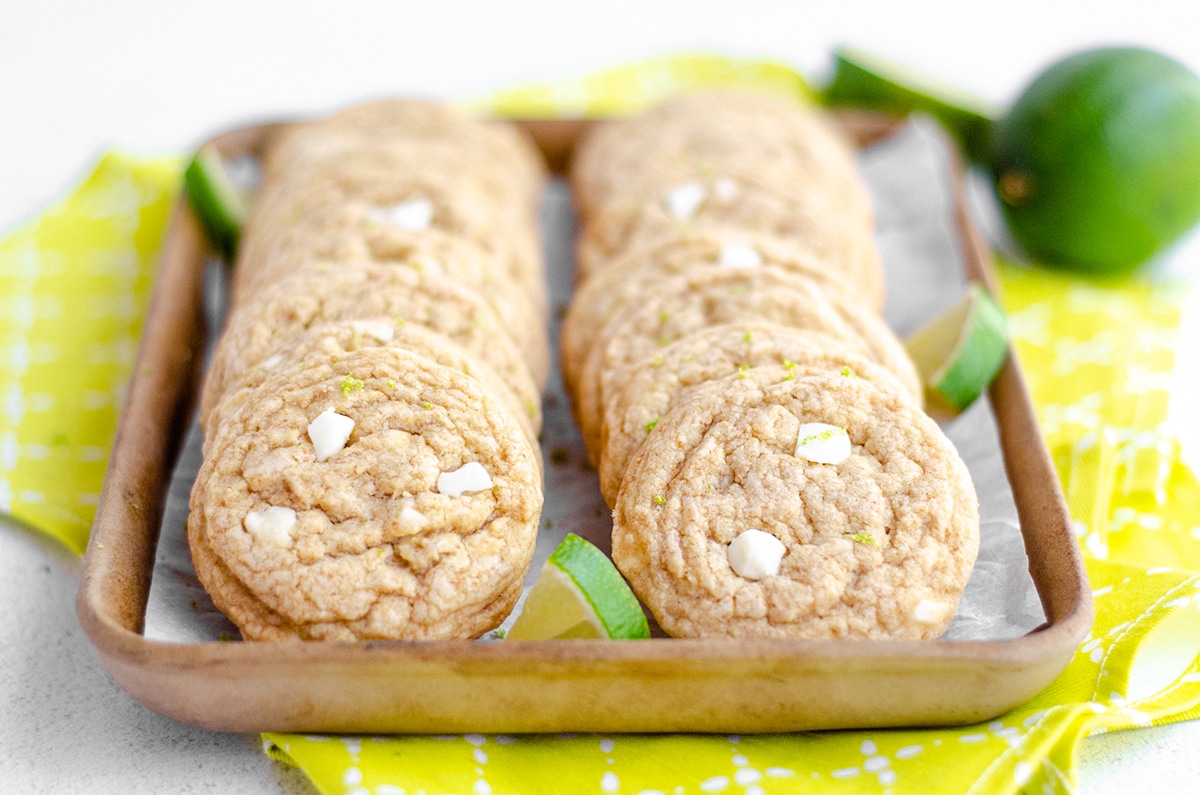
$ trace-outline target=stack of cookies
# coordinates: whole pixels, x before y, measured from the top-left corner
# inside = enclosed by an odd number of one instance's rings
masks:
[[[406,639],[473,638],[498,625],[516,604],[532,554],[543,498],[536,437],[541,424],[541,392],[549,369],[544,272],[536,213],[545,172],[536,148],[513,127],[473,120],[434,102],[388,101],[353,107],[322,120],[289,126],[264,163],[262,189],[236,265],[231,312],[206,377],[200,407],[205,459],[192,491],[188,535],[197,574],[217,605],[249,639]]]
[[[570,179],[582,226],[577,250],[578,288],[562,327],[562,367],[573,407],[614,517],[613,558],[665,631],[680,636],[849,637],[935,638],[949,626],[979,546],[977,499],[964,464],[938,427],[922,412],[920,380],[902,345],[880,318],[885,288],[869,197],[855,167],[853,151],[826,119],[791,100],[763,95],[714,92],[679,96],[635,117],[599,124],[579,145]]]

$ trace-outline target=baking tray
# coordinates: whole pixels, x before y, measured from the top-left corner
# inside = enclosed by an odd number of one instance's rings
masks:
[[[183,204],[175,209],[165,240],[158,277],[84,563],[77,614],[109,675],[139,703],[181,722],[213,730],[345,733],[552,732],[755,732],[962,724],[988,720],[1032,698],[1061,672],[1092,625],[1091,595],[1063,496],[1012,353],[988,393],[1032,581],[1046,621],[1014,639],[977,641],[653,639],[643,641],[399,642],[325,643],[170,642],[145,636],[147,609],[171,472],[189,428],[205,347],[204,272],[211,255],[191,214]],[[967,212],[962,168],[952,162],[953,229],[968,278],[994,286],[989,251]],[[523,121],[554,170],[562,170],[586,121]],[[283,124],[244,127],[212,139],[226,157],[263,153]],[[900,120],[850,112],[837,115],[838,122],[863,147],[886,138],[899,129]]]

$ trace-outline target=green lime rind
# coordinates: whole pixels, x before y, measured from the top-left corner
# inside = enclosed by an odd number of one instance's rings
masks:
[[[961,411],[974,402],[993,380],[1005,362],[1008,350],[1007,318],[992,296],[974,283],[971,289],[977,295],[972,309],[976,316],[969,325],[969,330],[960,342],[959,349],[972,352],[970,356],[953,355],[944,369],[934,374],[936,391],[956,410]]]
[[[1132,46],[1086,50],[1059,60],[1038,74],[994,127],[989,162],[1008,229],[1027,254],[1037,262],[1096,276],[1125,276],[1169,247],[1200,222],[1200,78],[1185,66],[1161,53]]]
[[[242,191],[235,186],[220,154],[212,144],[207,144],[199,150],[185,169],[184,176],[184,185],[187,198],[211,243],[227,261],[232,261],[248,214],[248,203]]]
[[[1004,364],[1008,351],[1008,325],[1006,315],[989,292],[977,283],[972,283],[963,298],[905,339],[904,344],[922,376],[927,397],[932,405],[960,412],[976,400],[988,387]]]
[[[833,107],[856,107],[901,115],[922,112],[934,117],[958,142],[967,157],[974,162],[986,162],[991,130],[998,114],[998,110],[985,100],[960,88],[920,73],[904,65],[878,55],[850,47],[841,47],[834,51],[834,72],[822,95],[823,103]]]
[[[548,561],[566,574],[579,590],[603,625],[610,639],[644,639],[650,637],[648,622],[637,599],[615,566],[605,554],[591,543],[570,532],[551,555]]]

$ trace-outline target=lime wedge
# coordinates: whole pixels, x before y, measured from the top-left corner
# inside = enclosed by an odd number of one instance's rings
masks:
[[[907,337],[904,344],[924,382],[926,395],[931,407],[958,413],[975,401],[987,388],[1004,363],[1007,353],[1007,320],[1002,310],[991,295],[979,284],[973,282],[962,298],[927,324]]]
[[[568,534],[548,559],[538,579],[527,595],[522,611],[505,638],[520,640],[585,638],[633,639],[649,637],[648,623],[638,601],[609,558],[595,546],[577,535]]]
[[[924,112],[934,117],[958,140],[968,158],[979,163],[986,160],[991,126],[998,113],[987,101],[958,87],[918,72],[904,65],[878,55],[853,48],[844,47],[835,50],[833,76],[823,95],[826,104],[832,106],[852,106],[898,114]]]
[[[249,204],[247,195],[233,181],[226,163],[213,144],[208,144],[200,149],[186,168],[184,174],[185,191],[190,204],[213,245],[228,261],[232,261],[235,254],[239,237],[246,220]]]

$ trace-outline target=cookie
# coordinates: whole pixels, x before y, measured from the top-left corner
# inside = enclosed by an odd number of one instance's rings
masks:
[[[577,289],[563,322],[560,340],[564,380],[569,385],[573,383],[599,328],[619,309],[657,293],[656,279],[712,268],[726,269],[772,267],[811,279],[848,303],[860,303],[873,311],[881,310],[883,304],[884,278],[882,268],[876,260],[874,270],[862,278],[850,279],[789,240],[731,227],[714,227],[689,230],[648,245],[639,246],[621,255],[604,268],[584,279]]]
[[[532,296],[543,289],[544,264],[534,217],[517,213],[511,200],[500,203],[489,197],[471,177],[457,173],[420,170],[409,173],[389,172],[372,160],[357,164],[341,162],[321,173],[299,173],[267,183],[248,225],[235,272],[234,293],[236,300],[263,284],[270,284],[277,261],[336,253],[347,236],[365,236],[391,227],[398,231],[421,232],[429,230],[470,241],[496,257],[501,270],[526,287]]]
[[[665,185],[653,195],[607,207],[589,216],[576,246],[576,268],[582,279],[607,266],[614,257],[646,243],[679,236],[693,230],[726,227],[787,240],[791,246],[824,263],[830,274],[847,282],[862,282],[866,291],[864,301],[883,305],[882,266],[873,236],[873,220],[865,214],[847,212],[835,199],[798,180],[735,177],[726,172],[718,172],[718,176],[701,178],[689,177]]]
[[[537,189],[544,177],[544,164],[539,152],[526,134],[508,122],[476,119],[445,103],[411,99],[387,99],[350,106],[324,118],[290,126],[275,144],[266,165],[268,175],[285,172],[299,162],[310,162],[315,159],[336,160],[368,146],[376,147],[399,142],[408,145],[434,146],[451,150],[458,154],[460,163],[469,163],[471,173],[503,181],[519,190]]]
[[[627,465],[645,439],[668,413],[706,383],[763,366],[778,367],[780,379],[792,379],[826,371],[867,379],[891,391],[904,392],[905,388],[889,370],[855,352],[842,341],[821,333],[759,323],[719,325],[692,333],[662,349],[654,359],[636,364],[604,406],[600,450],[600,487],[610,506],[614,504]],[[922,397],[919,393],[908,395],[920,406]]]
[[[476,292],[443,278],[385,265],[366,265],[352,269],[331,267],[328,273],[312,270],[290,276],[238,305],[217,345],[207,373],[201,399],[201,412],[207,415],[240,375],[267,359],[291,340],[298,340],[311,326],[344,320],[388,318],[396,325],[420,325],[446,336],[493,368],[518,396],[523,405],[540,405],[540,386],[531,374],[529,365],[493,308]]]
[[[439,364],[459,371],[479,381],[487,387],[518,422],[535,448],[541,424],[541,406],[532,402],[523,403],[511,387],[490,367],[443,335],[413,324],[397,326],[390,317],[365,319],[343,321],[310,327],[299,338],[283,340],[281,347],[270,352],[266,358],[235,375],[235,380],[225,386],[225,392],[214,406],[200,412],[200,423],[207,443],[223,419],[242,405],[258,386],[277,373],[298,366],[303,369],[325,362],[336,363],[338,359],[357,351],[375,348],[394,348],[421,355]]]
[[[641,361],[653,359],[666,346],[692,332],[718,324],[759,321],[819,332],[835,337],[855,351],[887,368],[914,394],[920,391],[920,380],[900,341],[875,314],[838,301],[811,281],[771,268],[709,270],[657,281],[654,294],[614,315],[601,329],[576,382],[577,415],[589,449],[598,452],[601,412],[606,400],[625,379],[627,370]]]
[[[471,242],[442,233],[410,232],[391,228],[361,235],[340,237],[332,234],[322,239],[321,254],[308,255],[277,249],[256,273],[256,278],[241,284],[253,296],[256,284],[263,286],[277,283],[283,278],[306,272],[335,272],[373,265],[382,265],[411,270],[428,279],[446,279],[464,288],[472,289],[489,303],[522,350],[528,352],[530,365],[541,372],[549,358],[549,343],[545,330],[545,293],[535,298],[507,274],[502,272],[496,257]]]
[[[600,210],[632,201],[638,203],[658,197],[662,191],[705,172],[719,176],[723,168],[743,173],[780,171],[803,179],[797,188],[827,197],[845,213],[871,215],[869,198],[855,168],[852,148],[822,115],[794,99],[754,92],[708,91],[675,96],[637,116],[596,125],[578,146],[571,173],[571,185],[585,221]]]
[[[247,639],[417,639],[474,638],[499,624],[516,603],[532,555],[542,496],[540,479],[528,440],[500,403],[475,379],[406,351],[373,348],[305,369],[294,368],[267,379],[221,424],[192,490],[188,532],[200,581]]]
[[[950,624],[978,550],[978,501],[965,466],[936,424],[904,396],[866,380],[827,374],[777,381],[776,373],[713,381],[663,418],[630,464],[614,510],[613,559],[666,632],[681,637],[935,638]]]

